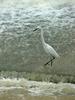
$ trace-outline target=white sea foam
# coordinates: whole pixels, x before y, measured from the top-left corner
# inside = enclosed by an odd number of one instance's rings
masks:
[[[37,7],[36,8],[34,7],[30,7],[25,9],[13,8],[0,8],[0,34],[15,35],[17,36],[16,32],[17,33],[23,33],[18,35],[22,35],[22,34],[27,32],[29,29],[33,29],[32,28],[35,23],[36,25],[38,21],[40,25],[41,24],[41,26],[43,23],[44,21],[46,26],[46,27],[49,26],[51,26],[62,29],[65,25],[65,27],[70,27],[68,28],[73,30],[71,31],[75,30],[71,28],[73,28],[75,24],[74,25],[75,19],[75,7],[74,5],[69,7],[68,5],[67,7],[63,6],[62,9],[58,9],[47,7],[43,7],[45,8],[41,9]],[[43,20],[43,22],[42,23],[39,22],[41,21],[39,20]],[[32,25],[30,26],[32,26],[31,28],[29,27],[28,26]],[[27,27],[29,28],[26,29],[24,28]],[[57,31],[56,29],[55,33]],[[60,28],[59,26],[60,23]]]
[[[75,2],[75,0],[19,0],[21,1],[15,0],[10,1],[12,0],[2,0],[4,1],[0,0],[0,6],[3,7],[27,7],[31,6],[40,7],[46,7],[47,6],[52,7],[57,5],[66,3],[70,2],[74,4]]]
[[[18,81],[15,77],[15,79],[11,79],[7,78],[9,79],[2,78],[4,79],[0,79],[0,92],[3,91],[1,92],[5,91],[15,89],[16,92],[16,89],[23,89],[27,90],[30,95],[68,95],[66,94],[74,95],[75,93],[75,85],[74,84],[66,83],[62,83],[54,84],[56,83],[43,82],[29,81],[25,79],[18,79]]]

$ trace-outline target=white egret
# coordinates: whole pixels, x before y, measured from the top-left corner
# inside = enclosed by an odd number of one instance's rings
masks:
[[[51,61],[51,67],[54,59],[59,57],[58,53],[54,50],[54,48],[45,42],[43,34],[44,33],[42,27],[38,26],[37,28],[32,31],[35,31],[39,29],[40,29],[41,33],[41,38],[43,47],[45,51],[51,58],[49,61],[44,64],[45,65],[49,64]]]

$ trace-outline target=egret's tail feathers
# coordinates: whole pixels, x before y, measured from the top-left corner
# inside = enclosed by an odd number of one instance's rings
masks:
[[[60,57],[59,54],[56,53],[56,57],[59,58]]]

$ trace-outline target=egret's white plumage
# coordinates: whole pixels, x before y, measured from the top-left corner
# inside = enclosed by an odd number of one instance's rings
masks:
[[[55,50],[52,48],[54,47],[52,47],[46,43],[45,42],[43,46],[44,48],[44,49],[47,54],[56,58],[60,57],[59,56]]]
[[[34,31],[36,31],[38,29],[42,30],[41,31],[41,38],[43,47],[45,51],[48,55],[52,57],[53,58],[49,60],[51,61],[48,61],[45,65],[46,65],[50,62],[51,62],[51,67],[54,59],[59,57],[58,53],[55,51],[53,47],[46,43],[44,39],[43,34],[44,33],[43,30],[39,25]]]

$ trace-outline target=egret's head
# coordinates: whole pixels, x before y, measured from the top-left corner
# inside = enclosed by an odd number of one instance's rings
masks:
[[[42,29],[40,28],[42,27],[38,26],[32,31],[36,31],[40,29]]]

